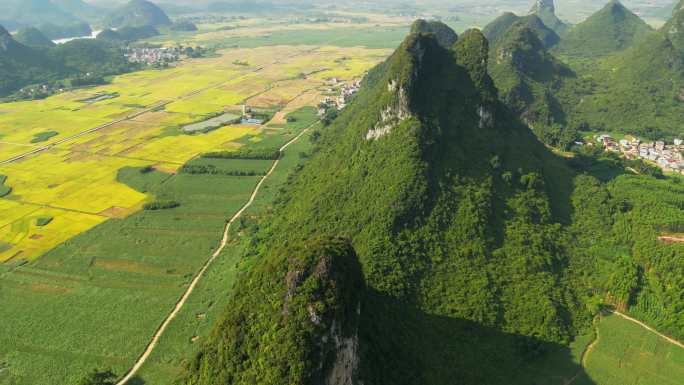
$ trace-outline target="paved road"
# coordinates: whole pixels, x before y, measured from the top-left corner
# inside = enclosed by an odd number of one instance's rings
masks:
[[[224,229],[223,236],[219,246],[195,276],[186,290],[182,295],[171,313],[166,317],[161,325],[157,330],[143,353],[137,360],[129,371],[116,385],[125,385],[128,381],[134,377],[147,360],[157,345],[160,338],[166,330],[168,326],[181,310],[199,282],[203,277],[207,270],[224,249],[229,239],[229,233],[231,225],[242,216],[242,215],[253,203],[261,187],[277,167],[280,161],[280,159],[274,161],[267,174],[261,178],[252,193],[249,200],[227,223]],[[315,123],[305,129],[298,135],[280,148],[281,152],[301,138]]]

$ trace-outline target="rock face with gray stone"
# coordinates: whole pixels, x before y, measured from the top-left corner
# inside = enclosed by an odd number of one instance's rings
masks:
[[[533,6],[530,11],[530,14],[536,15],[542,20],[545,25],[556,32],[556,33],[561,34],[568,30],[569,26],[558,18],[555,12],[555,4],[553,0],[537,0]]]

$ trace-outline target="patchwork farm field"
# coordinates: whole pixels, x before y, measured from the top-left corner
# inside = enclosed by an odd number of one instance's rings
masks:
[[[7,194],[0,198],[0,318],[11,321],[0,330],[0,385],[73,384],[93,369],[110,369],[121,376],[129,369],[192,279],[218,245],[225,223],[248,199],[258,180],[271,167],[272,160],[212,159],[199,157],[202,153],[236,151],[242,148],[277,148],[317,121],[315,106],[332,87],[327,80],[334,76],[345,82],[357,79],[391,52],[386,49],[300,44],[218,50],[216,57],[187,60],[167,70],[147,70],[115,77],[110,84],[67,92],[42,100],[0,104],[0,175],[6,177],[2,187]],[[236,269],[242,245],[238,240],[229,244],[162,341],[138,378],[148,384],[170,384],[208,330],[212,318],[217,314]],[[267,208],[310,144],[305,136],[285,153],[281,164],[264,186],[262,195],[248,213],[252,216]],[[272,113],[272,119],[263,125],[230,124],[203,132],[183,133],[182,127],[225,113],[239,114],[243,104]],[[185,165],[212,172],[188,173]]]
[[[332,77],[349,80],[361,77],[365,71],[383,58],[387,51],[358,48],[284,46],[264,48],[224,50],[219,57],[191,60],[173,69],[143,71],[118,77],[111,84],[58,95],[41,101],[0,104],[0,162],[38,148],[47,148],[43,152],[12,163],[0,164],[0,173],[7,176],[6,184],[13,190],[6,198],[16,204],[17,213],[40,207],[61,210],[55,216],[80,214],[89,217],[82,226],[57,227],[59,220],[50,226],[61,235],[35,237],[22,226],[13,226],[10,222],[0,229],[0,241],[13,247],[0,249],[0,262],[15,259],[33,260],[55,245],[109,218],[127,215],[139,209],[147,197],[116,181],[117,171],[122,168],[152,165],[167,172],[173,172],[185,162],[203,152],[235,149],[242,145],[236,141],[246,135],[259,135],[264,126],[231,125],[205,133],[187,135],[179,127],[207,119],[209,114],[239,110],[243,102],[255,107],[283,109],[272,124],[282,124],[282,116],[306,105],[315,106],[325,90],[325,80]],[[42,142],[32,143],[34,136],[47,131],[59,133]],[[81,135],[85,130],[111,123],[99,130]],[[118,95],[90,103],[98,95]],[[17,221],[26,219],[15,214]]]

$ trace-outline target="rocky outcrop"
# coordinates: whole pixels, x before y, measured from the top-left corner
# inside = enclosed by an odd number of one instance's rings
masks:
[[[290,258],[290,268],[285,278],[286,290],[283,313],[286,318],[293,317],[295,322],[302,322],[302,318],[297,318],[297,314],[304,314],[309,325],[296,325],[297,329],[311,331],[307,339],[311,342],[308,350],[319,357],[316,368],[312,373],[309,383],[319,385],[351,385],[356,383],[357,370],[359,365],[359,348],[358,327],[361,310],[361,301],[364,285],[360,266],[355,253],[349,241],[344,239],[332,239],[320,245],[321,249],[314,260],[303,261],[299,258]]]
[[[532,8],[530,12],[532,14],[534,14],[542,10],[546,10],[548,11],[555,12],[555,7],[554,0],[536,0],[536,1]]]
[[[451,48],[456,43],[458,36],[455,31],[445,24],[439,21],[428,21],[420,19],[413,23],[411,30],[412,33],[429,33],[434,34],[439,44],[443,47],[447,49]]]

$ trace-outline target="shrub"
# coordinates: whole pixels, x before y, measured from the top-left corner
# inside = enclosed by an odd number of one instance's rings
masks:
[[[156,200],[158,201],[151,202],[144,205],[144,209],[152,211],[157,210],[169,209],[179,207],[180,203],[176,201],[170,200]]]
[[[206,153],[202,155],[203,158],[224,159],[240,159],[263,160],[275,160],[279,158],[281,154],[280,150],[276,148],[257,148],[255,149],[240,149],[237,151],[226,151]]]
[[[40,217],[36,219],[36,226],[42,227],[47,225],[52,222],[53,218],[52,216],[47,216],[45,217]]]

